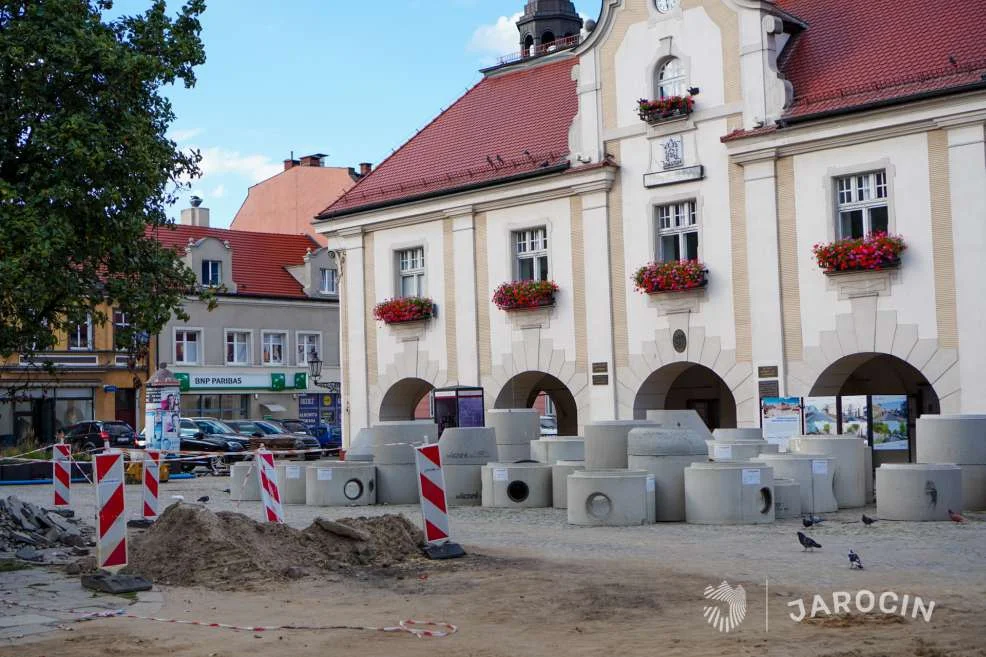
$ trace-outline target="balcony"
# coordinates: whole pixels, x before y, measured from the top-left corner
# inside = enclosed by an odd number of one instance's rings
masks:
[[[643,99],[638,99],[638,115],[642,121],[652,124],[667,122],[686,118],[692,113],[694,105],[693,96],[672,96],[665,98],[653,100]]]

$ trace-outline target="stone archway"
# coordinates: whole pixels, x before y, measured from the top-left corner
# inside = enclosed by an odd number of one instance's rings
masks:
[[[662,366],[645,379],[639,388],[634,399],[633,415],[635,419],[645,419],[647,410],[696,410],[711,430],[718,428],[735,428],[737,424],[737,405],[733,394],[726,382],[713,370],[706,366],[688,361],[679,361]]]
[[[840,358],[822,371],[809,392],[809,396],[891,395],[919,395],[926,401],[920,405],[926,409],[933,406],[936,410],[926,410],[922,412],[938,412],[939,398],[932,385],[922,372],[909,363],[893,355],[874,352],[854,354]]]
[[[526,371],[511,377],[502,387],[494,403],[494,408],[532,408],[538,396],[542,391],[552,400],[557,415],[558,435],[573,436],[578,434],[578,415],[575,397],[565,384],[553,375],[539,371]]]
[[[395,421],[412,420],[416,418],[416,410],[420,404],[427,396],[434,387],[430,382],[418,378],[404,378],[393,384],[383,396],[379,409],[379,421]]]

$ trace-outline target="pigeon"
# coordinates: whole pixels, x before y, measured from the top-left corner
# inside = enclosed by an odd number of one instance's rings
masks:
[[[799,541],[806,551],[812,549],[817,548],[821,548],[822,546],[810,537],[799,531],[797,533]]]
[[[823,519],[815,516],[811,516],[802,519],[803,525],[805,528],[809,528],[813,526],[820,525],[823,521]]]
[[[850,563],[850,569],[858,569],[862,570],[864,568],[860,557],[854,550],[850,549],[848,555]]]
[[[872,518],[864,514],[862,514],[862,523],[868,526],[873,524],[878,521],[876,520],[878,519]]]
[[[224,490],[223,488],[221,492],[229,494],[230,492],[231,494],[231,489],[229,488],[225,488]]]
[[[957,523],[961,524],[967,522],[965,518],[960,514],[955,512],[948,508],[948,515],[950,520]]]
[[[198,504],[199,503],[203,503],[204,504],[209,502],[210,498],[209,496],[203,496],[197,499]]]

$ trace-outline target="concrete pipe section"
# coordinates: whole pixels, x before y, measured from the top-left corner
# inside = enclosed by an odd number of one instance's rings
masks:
[[[812,435],[793,438],[789,441],[789,448],[794,454],[825,456],[834,458],[834,492],[839,508],[855,508],[865,506],[866,490],[865,453],[869,448],[865,441],[854,436],[829,436]]]
[[[986,510],[986,415],[924,415],[917,420],[916,433],[917,438],[915,452],[917,463],[958,465],[962,470],[963,501],[966,509],[978,511]]]
[[[377,489],[377,504],[416,504],[419,500],[417,474],[414,445],[405,443],[377,444],[375,448],[374,463],[376,467]]]
[[[877,515],[882,519],[904,521],[949,521],[948,510],[958,511],[962,509],[962,471],[959,466],[942,464],[883,464],[876,472]]]
[[[306,468],[306,504],[310,506],[362,506],[375,504],[377,500],[376,470],[373,464],[364,462],[325,462]]]
[[[496,462],[509,463],[514,463],[522,461],[528,461],[532,460],[530,443],[518,445],[507,445],[497,444],[497,457]]]
[[[634,420],[625,421],[621,420],[614,421],[603,421],[585,425],[584,434],[584,447],[586,470],[626,469],[628,465],[627,455],[628,434],[632,429],[642,427],[656,427],[655,423],[646,421]]]
[[[799,454],[786,454],[763,454],[757,459],[773,468],[775,478],[785,478],[793,480],[799,484],[801,504],[800,513],[807,514],[830,513],[838,510],[838,505],[834,493],[834,458]]]
[[[418,420],[414,421],[392,421],[382,422],[372,427],[373,445],[401,443],[405,443],[417,445],[435,443],[438,439],[437,425],[432,420]]]
[[[580,438],[543,438],[530,442],[530,456],[532,460],[547,464],[553,464],[561,460],[574,461],[584,461],[584,440]]]
[[[797,518],[802,516],[801,507],[801,487],[799,483],[793,479],[781,478],[775,478],[773,487],[774,497],[775,519],[782,519]]]
[[[258,471],[256,463],[252,461],[233,463],[230,468],[230,499],[234,501],[260,501],[261,497]]]
[[[305,467],[300,464],[287,463],[276,465],[276,469],[282,502],[285,504],[297,504],[302,505],[306,504],[306,476]]]
[[[568,508],[567,512],[569,524],[584,526],[635,526],[653,522],[653,516],[648,512],[654,508],[647,498],[655,496],[653,489],[648,491],[648,473],[641,471],[617,470],[588,470],[573,472],[567,479]]]
[[[685,520],[684,470],[693,463],[707,461],[706,446],[700,435],[690,429],[648,427],[631,429],[628,436],[628,469],[649,472],[654,478],[656,506],[655,517],[656,522],[680,522]]]
[[[705,423],[695,410],[649,410],[646,414],[646,418],[648,422],[655,423],[659,426],[666,428],[687,428],[696,432],[704,440],[712,440],[713,436]]]
[[[684,473],[686,511],[686,522],[693,524],[728,525],[739,524],[763,524],[773,522],[775,518],[773,483],[773,470],[763,463],[693,463]]]
[[[497,445],[525,445],[528,449],[531,441],[540,438],[540,416],[538,410],[526,408],[522,409],[493,409],[486,412],[486,426],[493,428],[495,432],[495,440]],[[526,458],[530,458],[529,453]]]
[[[753,442],[728,442],[713,440],[706,441],[708,458],[714,461],[743,461],[755,459],[761,454],[761,443]],[[768,443],[762,441],[762,445],[767,445]]]
[[[345,453],[345,461],[360,461],[369,462],[373,460],[373,449],[375,442],[373,430],[369,428],[364,428],[359,431],[356,436],[351,442],[350,446]]]
[[[728,442],[765,441],[761,428],[718,428],[713,431],[713,439]]]
[[[552,484],[552,466],[536,463],[491,463],[482,467],[482,506],[502,508],[542,508],[551,506]]]
[[[551,465],[552,473],[552,507],[558,509],[563,509],[567,508],[567,477],[574,472],[585,470],[585,463],[581,460],[574,460],[568,461],[562,460]]]
[[[494,428],[448,428],[443,433],[439,441],[439,449],[443,466],[481,465],[497,461],[497,448]]]
[[[443,465],[443,474],[445,483],[447,504],[451,506],[477,506],[481,504],[482,494],[482,488],[481,465]]]

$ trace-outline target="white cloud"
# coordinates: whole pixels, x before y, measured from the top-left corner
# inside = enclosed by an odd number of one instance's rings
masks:
[[[203,133],[205,131],[200,128],[192,128],[190,129],[180,129],[171,131],[170,138],[179,143],[187,141]]]
[[[524,12],[518,12],[509,17],[501,15],[495,23],[482,25],[475,30],[467,47],[468,51],[497,56],[519,51],[519,33],[515,24],[521,17]]]
[[[246,178],[251,185],[270,177],[281,171],[283,167],[282,163],[276,162],[264,155],[254,154],[243,154],[218,147],[210,147],[201,150],[202,159],[200,166],[203,177],[211,175],[234,174]]]
[[[224,196],[225,192],[225,188],[223,184],[218,184],[210,193],[210,198],[220,198]]]

